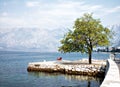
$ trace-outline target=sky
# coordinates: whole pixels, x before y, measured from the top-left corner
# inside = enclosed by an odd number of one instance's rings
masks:
[[[59,46],[60,46],[60,41],[64,36],[64,34],[69,30],[67,29],[72,29],[75,20],[80,17],[85,13],[93,13],[93,17],[97,19],[100,19],[102,24],[105,26],[117,25],[120,24],[120,0],[0,0],[0,50],[5,50],[28,51],[51,52],[55,52],[57,51]]]

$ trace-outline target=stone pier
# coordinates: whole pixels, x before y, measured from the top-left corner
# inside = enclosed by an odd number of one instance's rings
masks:
[[[106,74],[104,80],[101,85],[100,87],[120,87],[120,78],[119,69],[116,63],[114,63],[116,62],[111,59],[108,59],[107,62]]]
[[[56,72],[59,73],[67,74],[76,75],[84,75],[93,76],[104,77],[105,73],[106,65],[106,61],[102,60],[92,60],[93,63],[92,64],[88,64],[87,60],[85,59],[81,60],[75,61],[68,61],[64,60],[60,61],[50,61],[46,62],[46,61],[41,62],[37,62],[29,63],[28,65],[28,69],[27,67],[28,72],[34,71],[41,72],[56,73]]]

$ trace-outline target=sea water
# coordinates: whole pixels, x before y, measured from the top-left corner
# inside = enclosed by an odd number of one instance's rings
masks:
[[[61,57],[65,60],[77,60],[85,58],[88,58],[88,55],[86,54],[74,53],[60,54],[62,53],[52,52],[54,53],[46,52],[42,53],[38,52],[18,52],[4,51],[0,51],[0,87],[99,87],[103,80],[103,78],[93,77],[78,75],[67,75],[55,73],[50,73],[32,72],[27,72],[27,67],[29,62],[37,62],[46,60],[47,61],[54,61],[58,58],[56,57]],[[109,58],[109,54],[107,53],[99,53],[95,52],[97,53],[93,53],[93,58],[96,59],[103,59],[105,60]]]

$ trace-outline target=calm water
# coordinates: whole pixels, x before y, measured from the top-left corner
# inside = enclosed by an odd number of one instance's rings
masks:
[[[75,53],[69,54],[51,53],[47,53],[29,52],[1,52],[0,50],[0,87],[99,87],[103,79],[101,78],[90,77],[86,76],[74,75],[54,74],[43,73],[33,72],[27,72],[27,66],[29,62],[36,62],[45,60],[48,61],[56,60],[56,58],[61,56],[66,60],[77,60],[83,58],[87,58],[87,55],[85,54]],[[109,54],[103,53],[93,53],[93,58],[100,59],[107,59],[109,56]]]

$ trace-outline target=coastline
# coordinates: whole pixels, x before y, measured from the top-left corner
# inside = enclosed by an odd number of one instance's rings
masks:
[[[103,77],[105,76],[106,62],[105,60],[92,60],[92,64],[88,64],[88,60],[86,59],[81,59],[83,60],[70,61],[66,60],[58,61],[51,61],[35,62],[29,63],[27,69],[28,72],[33,72],[31,71],[40,72],[57,73],[55,72],[59,73],[67,74],[76,75],[83,75],[92,76]]]

